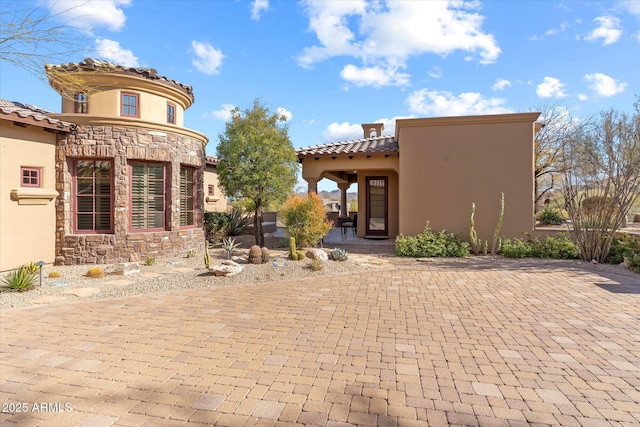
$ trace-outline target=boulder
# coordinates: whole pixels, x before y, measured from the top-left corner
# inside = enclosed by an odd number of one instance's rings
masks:
[[[223,262],[219,264],[209,267],[209,272],[217,276],[231,276],[235,275],[239,273],[243,270],[243,266],[240,265],[232,261],[228,260]]]
[[[312,248],[314,249],[309,249],[305,254],[306,257],[312,259],[318,259],[323,261],[327,261],[328,260],[328,256],[326,252],[324,250],[316,248]]]

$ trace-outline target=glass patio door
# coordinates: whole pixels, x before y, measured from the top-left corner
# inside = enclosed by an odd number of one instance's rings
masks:
[[[381,177],[366,177],[366,236],[388,236],[388,177],[385,176]]]

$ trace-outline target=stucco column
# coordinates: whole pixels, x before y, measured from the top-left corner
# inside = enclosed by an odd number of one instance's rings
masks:
[[[346,183],[341,183],[337,185],[341,192],[340,215],[340,217],[348,217],[349,213],[348,210],[347,195],[347,191],[350,186],[350,184]]]
[[[317,184],[318,180],[317,179],[305,178],[308,184],[308,194],[315,193],[317,193]]]

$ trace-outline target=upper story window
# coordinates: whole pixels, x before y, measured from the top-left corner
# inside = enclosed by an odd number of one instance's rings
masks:
[[[176,107],[175,105],[171,103],[167,103],[167,123],[174,124],[176,123]]]
[[[208,185],[208,196],[215,196],[215,185]]]
[[[166,202],[165,165],[161,163],[138,162],[134,162],[130,164],[131,178],[131,229],[139,231],[164,230],[166,222]]]
[[[131,117],[139,117],[139,95],[131,93],[121,93],[121,115]]]
[[[41,172],[39,168],[33,168],[21,167],[21,187],[40,187],[41,185],[40,176]]]
[[[83,114],[87,114],[88,112],[88,97],[86,93],[80,92],[75,95],[74,102],[74,112],[76,113]]]
[[[82,233],[104,233],[112,231],[113,217],[112,201],[113,197],[113,187],[112,162],[108,160],[76,160],[74,171],[74,207],[75,231]]]

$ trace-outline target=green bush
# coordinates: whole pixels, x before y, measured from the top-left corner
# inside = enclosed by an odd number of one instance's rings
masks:
[[[8,276],[2,278],[3,287],[11,291],[22,292],[29,290],[34,286],[37,276],[36,272],[32,272],[29,265],[25,264],[7,275]]]
[[[620,238],[615,238],[612,242],[609,253],[605,259],[605,263],[612,264],[619,264],[623,262],[625,258],[633,257],[636,254],[640,254],[640,242],[633,237],[627,234]]]
[[[207,240],[211,242],[216,242],[222,237],[229,222],[229,215],[224,212],[204,212],[204,222],[206,237]]]
[[[539,222],[543,225],[559,225],[564,223],[565,221],[560,211],[557,209],[547,207],[539,211],[536,216]]]
[[[625,257],[626,266],[631,270],[636,273],[640,274],[640,253],[637,253],[633,255],[628,257]]]
[[[415,257],[467,257],[470,253],[469,243],[463,241],[457,236],[452,233],[446,233],[446,229],[436,233],[430,229],[429,223],[426,224],[424,231],[416,236],[411,236],[399,235],[396,239],[395,249],[398,256]]]
[[[284,221],[287,232],[290,237],[294,237],[299,247],[315,246],[330,230],[332,223],[326,219],[326,211],[321,198],[315,192],[307,196],[294,195],[287,199],[280,212]]]
[[[561,234],[556,237],[547,237],[543,239],[535,238],[531,240],[515,239],[505,239],[502,246],[501,254],[506,257],[513,258],[535,257],[542,258],[569,259],[576,259],[580,257],[580,252],[578,246],[564,234]]]
[[[580,252],[578,246],[564,234],[560,234],[554,238],[550,236],[543,239],[534,238],[532,241],[533,249],[533,253],[535,257],[545,258],[566,259],[576,259],[580,257]]]
[[[504,239],[501,250],[501,254],[506,257],[511,258],[524,258],[533,256],[533,248],[529,241],[521,239]]]

